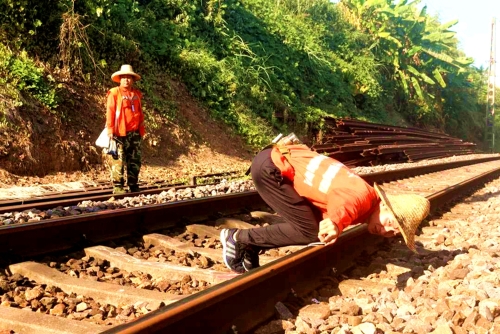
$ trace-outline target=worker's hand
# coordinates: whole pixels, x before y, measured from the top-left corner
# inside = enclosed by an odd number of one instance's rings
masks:
[[[321,242],[330,243],[334,243],[337,239],[339,235],[339,230],[337,226],[334,222],[332,222],[330,218],[326,218],[319,223],[319,230],[318,237]]]

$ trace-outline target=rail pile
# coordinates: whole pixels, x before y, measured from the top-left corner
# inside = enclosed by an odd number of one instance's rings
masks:
[[[451,156],[478,153],[477,145],[445,134],[436,133],[415,128],[410,128],[372,123],[350,119],[325,118],[326,130],[320,143],[312,147],[320,153],[324,153],[333,158],[342,162],[350,167],[376,165],[393,163],[414,162],[426,159],[444,158]]]

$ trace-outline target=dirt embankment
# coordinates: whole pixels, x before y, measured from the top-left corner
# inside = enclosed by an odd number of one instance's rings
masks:
[[[76,83],[66,84],[61,93],[62,100],[56,114],[51,113],[42,106],[31,101],[23,101],[23,106],[6,108],[6,118],[9,124],[0,124],[0,186],[26,185],[86,180],[107,179],[107,172],[100,151],[93,143],[102,130],[105,121],[104,110],[106,89],[90,89]],[[247,169],[253,153],[238,136],[232,135],[230,129],[211,119],[207,111],[191,96],[183,85],[169,80],[167,98],[171,98],[175,111],[175,117],[163,117],[159,111],[147,110],[146,134],[143,144],[143,166],[140,177],[142,180],[162,178],[169,179],[227,171]],[[146,95],[144,102],[145,110],[149,106]]]

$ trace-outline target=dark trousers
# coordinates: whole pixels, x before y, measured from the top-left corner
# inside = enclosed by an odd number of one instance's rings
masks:
[[[321,212],[308,201],[299,195],[295,190],[291,181],[283,178],[280,171],[271,160],[271,149],[265,149],[259,153],[254,159],[251,166],[251,173],[254,184],[258,192],[264,201],[278,214],[285,219],[285,222],[260,228],[247,229],[243,229],[239,231],[237,238],[239,242],[264,248],[282,247],[282,246],[307,244],[318,241],[319,221],[323,220]]]

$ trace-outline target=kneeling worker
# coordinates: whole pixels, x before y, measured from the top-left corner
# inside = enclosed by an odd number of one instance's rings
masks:
[[[320,154],[301,144],[278,144],[261,151],[252,161],[251,174],[256,189],[265,202],[278,214],[285,219],[285,222],[264,227],[248,229],[222,229],[220,236],[223,247],[223,256],[226,266],[234,272],[243,273],[259,266],[259,250],[294,245],[305,245],[316,242],[333,243],[347,226],[367,222],[369,233],[390,237],[402,234],[407,245],[411,250],[415,251],[414,237],[417,227],[429,213],[430,203],[425,197],[414,194],[389,195],[378,185],[371,186],[339,161]]]

